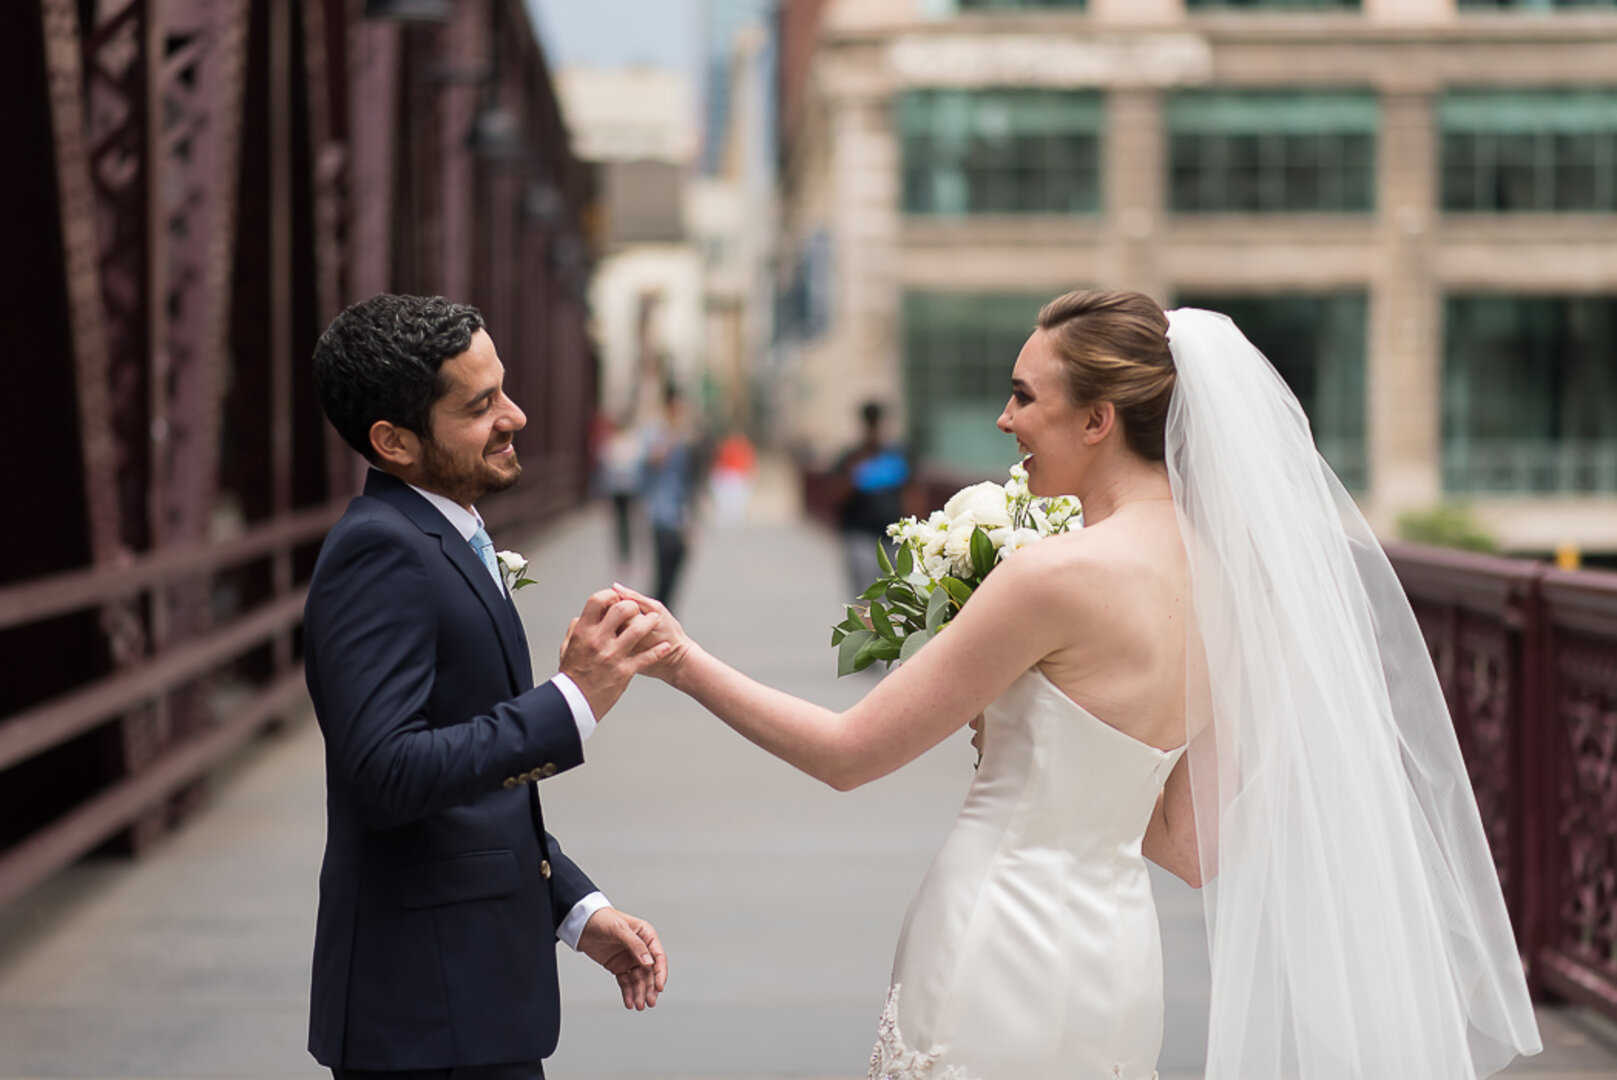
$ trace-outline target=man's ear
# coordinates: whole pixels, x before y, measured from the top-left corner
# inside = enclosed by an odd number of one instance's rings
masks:
[[[420,459],[421,451],[420,439],[413,431],[385,420],[377,420],[370,429],[370,441],[380,466],[392,466],[396,469],[408,470],[413,469]]]
[[[1101,401],[1086,408],[1082,433],[1083,441],[1090,445],[1098,444],[1108,436],[1116,425],[1116,408],[1112,402]]]

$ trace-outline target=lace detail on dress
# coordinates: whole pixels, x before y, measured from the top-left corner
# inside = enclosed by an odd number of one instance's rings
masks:
[[[942,1051],[924,1053],[906,1047],[898,1027],[898,1000],[901,984],[893,984],[878,1024],[878,1040],[872,1054],[867,1080],[973,1080],[958,1067],[948,1066],[938,1069],[936,1062]]]

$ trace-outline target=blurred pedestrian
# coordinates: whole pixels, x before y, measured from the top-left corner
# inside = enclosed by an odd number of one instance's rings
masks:
[[[672,598],[687,551],[687,531],[692,493],[693,445],[685,402],[677,387],[670,382],[663,391],[663,416],[647,439],[644,492],[646,511],[652,528],[655,580],[653,595],[672,609]]]
[[[718,443],[710,476],[716,520],[721,527],[730,528],[740,524],[745,516],[756,459],[754,447],[742,432],[733,432]]]
[[[611,431],[604,441],[600,457],[600,469],[597,480],[598,489],[611,501],[613,511],[617,560],[620,570],[628,565],[632,558],[634,505],[642,483],[645,455],[645,433],[630,421]]]
[[[896,551],[886,532],[887,526],[902,517],[913,471],[907,449],[901,443],[885,441],[883,428],[885,411],[881,402],[869,401],[860,408],[862,435],[860,441],[841,456],[834,471],[833,496],[837,510],[837,525],[842,538],[850,596],[858,596],[880,573],[877,551],[878,544],[885,549],[890,559]]]

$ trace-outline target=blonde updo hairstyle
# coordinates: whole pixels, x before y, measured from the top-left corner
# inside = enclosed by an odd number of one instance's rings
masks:
[[[1175,369],[1167,338],[1168,320],[1160,305],[1142,293],[1116,290],[1076,290],[1052,300],[1041,309],[1036,326],[1046,334],[1066,372],[1068,398],[1076,407],[1105,401],[1113,404],[1128,448],[1150,462],[1164,461],[1165,420],[1175,381]]]

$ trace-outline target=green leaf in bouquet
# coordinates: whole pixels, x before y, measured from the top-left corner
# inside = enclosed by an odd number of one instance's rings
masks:
[[[831,643],[832,647],[837,647],[847,635],[848,631],[840,626],[834,626],[832,629]]]
[[[927,633],[935,633],[943,625],[950,615],[950,600],[949,593],[943,588],[938,588],[933,591],[929,599],[925,615],[925,628]],[[944,581],[951,580],[945,577]]]
[[[962,607],[970,598],[974,590],[971,585],[954,577],[946,576],[941,581],[943,588],[947,593],[950,600],[954,602],[956,607]]]
[[[908,578],[914,570],[914,555],[908,543],[904,543],[899,548],[894,565],[893,574],[900,579]]]
[[[878,636],[858,650],[852,662],[853,671],[862,671],[878,660],[884,660],[890,664],[897,656],[900,650],[899,642],[886,640]]]
[[[886,594],[890,587],[889,580],[883,577],[865,589],[861,595],[861,599],[868,600],[874,600],[879,598]]]
[[[838,676],[841,677],[868,667],[874,658],[866,657],[861,665],[858,661],[866,647],[879,639],[873,630],[861,629],[849,633],[844,637],[838,648]]]
[[[902,644],[899,656],[899,661],[908,661],[932,636],[932,632],[928,630],[923,630],[907,635]]]
[[[848,603],[845,607],[846,617],[840,625],[851,632],[868,628],[865,618],[863,609]]]
[[[871,604],[869,614],[872,626],[878,635],[885,639],[897,642],[898,636],[890,620],[887,609],[879,602],[873,600]]]
[[[913,590],[901,585],[891,585],[886,596],[890,616],[907,622],[924,623],[925,604],[916,595]]]
[[[894,572],[894,566],[887,553],[885,540],[878,539],[876,543],[877,551],[877,559],[882,575],[887,576],[892,576]]]
[[[973,529],[970,541],[970,555],[974,570],[978,579],[985,578],[994,566],[996,553],[992,542],[985,531],[980,526]]]

